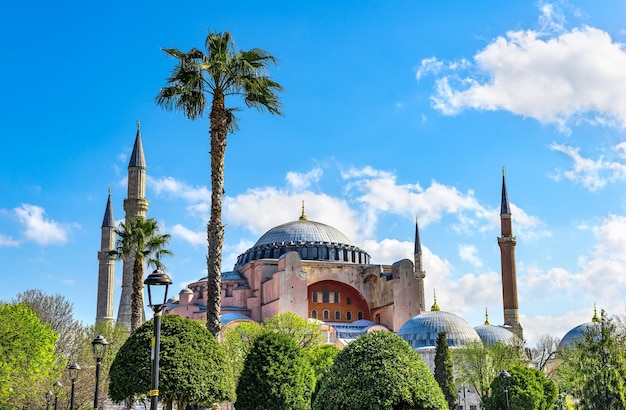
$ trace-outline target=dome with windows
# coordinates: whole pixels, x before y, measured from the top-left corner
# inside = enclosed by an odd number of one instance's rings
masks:
[[[446,332],[447,342],[450,347],[458,347],[472,341],[480,341],[481,339],[475,329],[466,321],[458,315],[440,310],[435,300],[434,304],[430,311],[422,313],[408,320],[398,331],[398,335],[408,342],[413,349],[417,349],[436,346],[436,341],[440,332]]]
[[[284,254],[291,251],[298,252],[302,260],[337,261],[361,264],[369,264],[370,256],[364,251],[353,245],[348,237],[334,227],[318,222],[308,220],[303,210],[302,214],[298,220],[286,223],[272,228],[259,238],[255,245],[239,256],[233,270],[238,270],[248,263],[260,259],[277,259]]]

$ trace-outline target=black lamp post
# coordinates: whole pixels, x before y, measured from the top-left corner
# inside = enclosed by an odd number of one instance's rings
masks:
[[[510,374],[505,370],[504,370],[499,374],[499,378],[502,380],[503,388],[505,396],[505,410],[509,410],[509,392]]]
[[[152,359],[153,357],[151,388],[149,395],[151,399],[151,410],[157,410],[158,402],[159,363],[160,345],[160,332],[162,309],[166,304],[168,287],[172,282],[168,275],[160,269],[157,269],[145,279],[144,284],[147,285],[149,305],[154,310],[154,333],[152,343]],[[163,296],[161,300],[161,291]]]
[[[54,397],[54,410],[58,410],[58,396],[59,390],[62,386],[62,385],[59,381],[55,381],[54,385],[53,383]]]
[[[99,392],[99,385],[100,371],[101,363],[103,359],[105,354],[106,348],[109,343],[102,335],[98,335],[91,343],[92,343],[93,356],[96,361],[95,388],[93,409],[98,410]]]
[[[75,385],[75,382],[78,375],[79,370],[81,370],[81,368],[77,363],[73,363],[68,366],[69,375],[71,380],[71,385],[70,406],[70,410],[74,410]]]
[[[49,390],[45,394],[46,406],[46,410],[49,410],[50,403],[54,394],[53,392]]]

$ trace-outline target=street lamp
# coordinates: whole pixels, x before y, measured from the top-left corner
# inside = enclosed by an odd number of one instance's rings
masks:
[[[99,390],[100,366],[105,354],[106,348],[109,343],[102,335],[98,335],[91,343],[92,343],[93,356],[96,361],[95,387],[94,398],[94,402],[93,406],[95,410],[99,409],[98,408]]]
[[[54,394],[53,392],[49,390],[45,394],[46,406],[46,410],[49,410],[50,403]]]
[[[152,380],[151,389],[149,393],[151,400],[151,410],[157,410],[158,402],[159,363],[160,345],[160,332],[162,309],[166,304],[168,287],[172,282],[168,275],[160,269],[157,269],[145,279],[144,284],[147,285],[149,305],[154,310],[154,321],[153,325],[154,329],[152,343]],[[161,291],[163,295],[162,302],[160,297]],[[153,303],[153,294],[155,301]]]
[[[509,410],[509,392],[510,374],[505,370],[503,370],[499,375],[498,377],[502,380],[503,389],[505,394],[505,410]]]
[[[62,385],[59,381],[55,381],[55,382],[52,387],[53,387],[54,393],[54,410],[57,410],[58,408],[58,395],[59,391],[62,386]]]
[[[70,410],[74,410],[75,385],[75,382],[78,375],[79,370],[81,370],[81,368],[77,363],[73,363],[68,366],[69,375],[71,380],[71,385],[70,406]]]

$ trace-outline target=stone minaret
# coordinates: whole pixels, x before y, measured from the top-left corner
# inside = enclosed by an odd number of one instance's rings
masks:
[[[415,273],[415,277],[418,281],[418,299],[419,313],[425,311],[424,280],[426,273],[423,268],[422,261],[422,255],[421,244],[419,234],[418,221],[416,216],[415,231],[415,242],[414,257]]]
[[[500,217],[501,219],[501,237],[498,237],[498,242],[501,252],[501,265],[504,319],[504,326],[510,328],[512,332],[518,336],[523,340],[523,330],[519,322],[518,299],[517,290],[515,252],[516,238],[512,234],[512,220],[505,180],[505,173],[503,167],[502,178],[502,186],[501,209]]]
[[[109,190],[107,203],[101,228],[101,247],[98,253],[99,268],[98,273],[97,303],[96,314],[96,324],[106,321],[113,322],[114,292],[115,256],[110,256],[110,251],[115,250],[115,225],[111,200],[111,194]]]
[[[128,190],[127,197],[124,201],[125,218],[126,222],[138,217],[145,218],[148,208],[148,200],[145,199],[146,181],[146,163],[144,155],[140,131],[140,124],[138,121],[136,137],[128,168]],[[117,322],[130,330],[133,269],[134,260],[130,258],[123,261],[122,291],[120,299]]]

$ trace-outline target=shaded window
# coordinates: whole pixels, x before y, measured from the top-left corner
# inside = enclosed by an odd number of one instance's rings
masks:
[[[351,305],[351,298],[352,297],[348,296],[347,295],[346,300],[347,305]]]
[[[317,247],[313,247],[309,249],[309,254],[312,260],[313,259],[317,259],[318,257],[318,251]]]
[[[361,311],[360,310],[357,314],[357,316],[358,320],[362,320],[363,318],[363,312]]]
[[[314,320],[315,318],[316,320],[318,315],[317,310],[313,309],[311,313],[311,316]]]
[[[351,321],[352,319],[352,314],[351,312],[347,312],[346,315],[346,320]]]
[[[337,310],[336,312],[335,310],[335,320],[341,320],[341,312]]]
[[[323,315],[323,319],[325,320],[329,320],[329,312],[328,310],[324,310]]]
[[[339,291],[335,290],[334,293],[334,303],[340,303],[339,300]]]
[[[318,301],[318,294],[317,290],[313,290],[312,293],[312,302],[317,303]]]
[[[319,250],[319,255],[320,259],[324,259],[324,260],[328,259],[328,251],[327,247],[321,247]]]
[[[326,286],[324,286],[322,290],[322,302],[325,303],[329,303],[329,288]]]
[[[375,316],[376,320],[375,319],[376,323],[380,324],[381,323],[380,318],[380,314],[376,314],[376,318]]]

